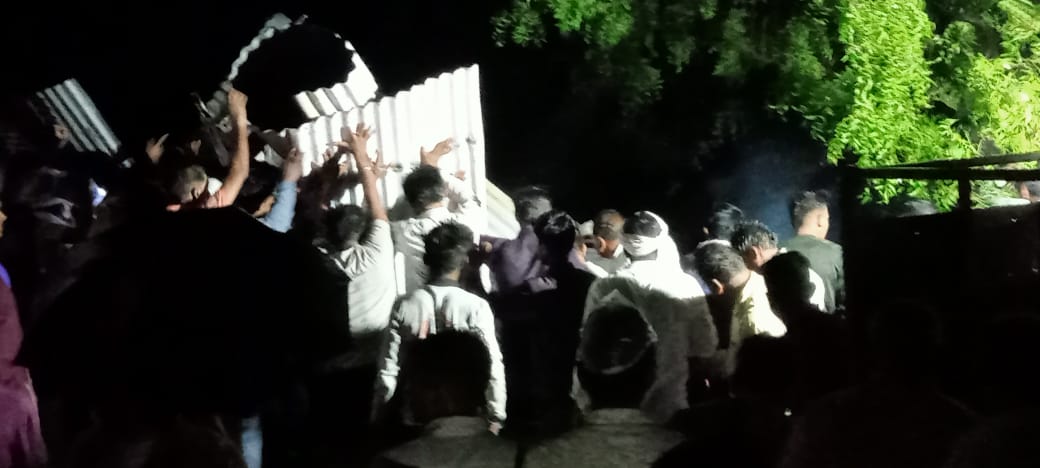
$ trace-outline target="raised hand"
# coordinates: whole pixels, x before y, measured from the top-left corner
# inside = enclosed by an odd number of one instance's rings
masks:
[[[336,174],[336,176],[344,176],[349,170],[349,166],[346,162],[342,163],[339,163],[341,152],[336,148],[329,147],[323,154],[322,157],[323,164],[319,165],[313,161],[311,164],[312,171],[317,172],[321,172],[326,175]]]
[[[290,182],[297,182],[302,178],[303,170],[302,158],[298,151],[295,147],[290,149],[287,157],[283,163],[283,180]]]
[[[243,92],[233,88],[228,92],[228,109],[234,123],[241,126],[247,125],[247,119],[246,106],[248,98]]]
[[[454,141],[451,137],[436,144],[432,150],[426,151],[424,147],[420,148],[421,164],[437,167],[439,162],[440,158],[449,153],[454,149]]]
[[[145,152],[153,164],[157,164],[163,155],[164,149],[164,143],[170,134],[166,133],[161,136],[157,139],[149,139],[146,143]]]

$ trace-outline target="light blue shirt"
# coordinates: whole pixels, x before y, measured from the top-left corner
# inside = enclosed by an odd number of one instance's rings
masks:
[[[285,233],[291,228],[293,219],[295,214],[295,208],[297,196],[297,186],[296,182],[288,181],[281,181],[277,186],[275,192],[275,201],[269,213],[264,217],[259,219],[262,223],[271,229],[278,232]]]

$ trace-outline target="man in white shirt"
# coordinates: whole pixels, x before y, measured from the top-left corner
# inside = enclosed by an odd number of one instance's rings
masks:
[[[397,384],[400,355],[409,342],[429,336],[445,329],[472,331],[483,339],[491,357],[491,376],[488,388],[488,418],[497,422],[505,421],[506,414],[506,386],[502,356],[496,334],[494,317],[488,303],[483,299],[460,288],[457,282],[473,245],[473,232],[463,225],[449,222],[436,227],[425,236],[424,260],[432,281],[401,299],[391,316],[388,338],[383,348],[376,388],[376,404],[380,407],[393,397]]]
[[[771,309],[764,280],[761,275],[748,269],[739,253],[732,247],[717,243],[707,243],[698,248],[695,253],[695,266],[700,275],[708,283],[711,290],[710,303],[715,310],[713,315],[722,319],[717,322],[720,329],[728,329],[729,333],[722,339],[721,348],[727,350],[726,357],[725,374],[731,374],[735,365],[736,354],[742,341],[748,337],[760,334],[776,337],[782,336],[787,332],[784,323],[775,315]]]
[[[419,438],[384,452],[372,466],[377,468],[402,466],[432,468],[513,468],[516,462],[517,444],[495,436],[490,430],[486,418],[480,416],[486,401],[485,393],[491,374],[491,359],[482,339],[472,333],[446,330],[425,339],[414,341],[402,363],[401,393],[417,421],[425,426]]]
[[[658,336],[656,381],[647,393],[643,408],[659,422],[666,422],[678,411],[688,408],[687,389],[690,359],[708,359],[714,354],[718,344],[718,336],[710,315],[703,291],[692,277],[682,272],[677,262],[660,262],[658,256],[660,245],[671,241],[664,233],[658,218],[650,212],[639,212],[625,222],[622,240],[624,250],[632,262],[629,266],[620,270],[611,277],[598,279],[590,287],[585,306],[585,320],[596,309],[619,301],[634,307],[642,312]]]
[[[421,287],[427,283],[426,269],[423,263],[424,243],[424,236],[436,227],[446,223],[458,223],[466,226],[473,232],[478,232],[481,219],[481,210],[480,203],[466,183],[454,176],[443,176],[438,168],[439,159],[450,152],[452,148],[452,140],[448,139],[437,144],[435,148],[429,152],[421,149],[422,165],[406,177],[403,183],[403,189],[408,203],[416,216],[392,224],[392,232],[397,251],[403,255],[405,275],[404,293],[409,293]],[[478,238],[474,238],[471,242],[476,243]]]
[[[651,466],[664,453],[682,442],[684,436],[655,424],[653,417],[639,409],[657,379],[655,373],[662,368],[656,361],[655,343],[657,336],[644,315],[632,306],[610,305],[592,312],[582,332],[577,373],[581,385],[590,398],[592,410],[586,413],[580,427],[555,439],[533,447],[528,452],[523,466],[533,468],[554,467],[641,468]]]
[[[764,265],[784,250],[780,248],[777,235],[764,224],[756,220],[747,220],[739,224],[731,238],[731,244],[742,256],[747,267],[754,272],[761,274]],[[815,287],[808,302],[822,311],[826,311],[826,294],[824,280],[813,270],[807,267],[809,281]]]

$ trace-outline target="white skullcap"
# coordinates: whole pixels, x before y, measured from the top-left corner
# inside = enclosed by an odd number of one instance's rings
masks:
[[[646,236],[635,234],[624,233],[622,236],[622,244],[625,251],[634,256],[640,257],[648,255],[658,251],[661,246],[661,239],[668,237],[668,227],[660,217],[653,213],[648,211],[636,212],[637,216],[642,213],[654,218],[661,230],[658,236]]]

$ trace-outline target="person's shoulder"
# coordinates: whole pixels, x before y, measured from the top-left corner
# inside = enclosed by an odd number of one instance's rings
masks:
[[[423,437],[404,444],[384,452],[380,457],[380,467],[411,467],[428,466],[469,468],[467,467],[510,468],[515,466],[517,447],[515,443],[488,433],[460,438],[445,438]],[[465,447],[465,454],[460,453],[460,447]]]

